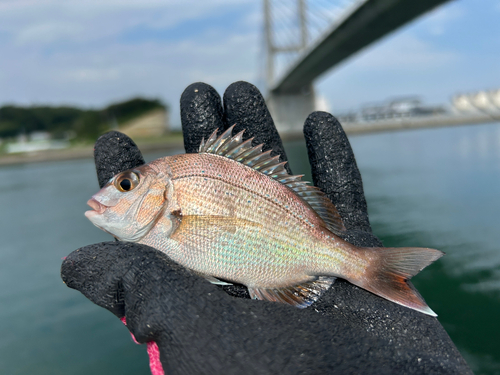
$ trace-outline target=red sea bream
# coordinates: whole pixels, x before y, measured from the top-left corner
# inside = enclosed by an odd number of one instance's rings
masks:
[[[339,277],[395,303],[435,316],[408,280],[444,253],[428,248],[361,248],[346,242],[339,237],[345,229],[335,207],[319,189],[308,185],[298,176],[289,175],[277,156],[271,158],[270,151],[262,152],[262,146],[251,147],[252,139],[242,142],[242,132],[232,137],[230,128],[217,139],[216,132],[200,146],[199,153],[168,156],[119,174],[112,178],[88,203],[94,210],[85,212],[92,223],[120,240],[142,243],[162,251],[175,261],[214,282],[221,280],[246,285],[253,298],[286,303],[300,307],[308,307]]]

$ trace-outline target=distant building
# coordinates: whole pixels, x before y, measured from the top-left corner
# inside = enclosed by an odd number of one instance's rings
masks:
[[[455,109],[461,112],[478,111],[476,110],[485,111],[494,111],[500,109],[500,89],[495,90],[482,91],[471,93],[455,95],[452,99],[452,103]]]
[[[490,92],[490,99],[497,109],[500,109],[500,89],[495,90],[491,91]]]
[[[32,132],[29,136],[30,140],[33,141],[49,141],[51,138],[51,136],[49,132],[39,131],[35,131],[37,132]]]
[[[418,97],[402,97],[383,102],[364,105],[359,112],[351,112],[339,115],[338,118],[341,122],[366,122],[414,117],[426,116],[438,114],[446,112],[445,108],[441,106],[424,106]]]
[[[52,140],[50,134],[47,132],[40,131],[36,132],[32,132],[29,136],[23,133],[17,136],[15,142],[8,143],[6,146],[6,153],[14,153],[35,152],[47,150],[52,150],[63,149],[69,147],[69,142],[66,140]]]
[[[355,112],[347,112],[335,116],[339,120],[341,124],[349,122],[356,122],[358,117],[358,114]]]

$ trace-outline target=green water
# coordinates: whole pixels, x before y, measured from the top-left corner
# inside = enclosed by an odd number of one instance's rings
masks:
[[[500,374],[500,346],[498,338],[500,331],[500,238],[499,223],[500,201],[498,197],[500,182],[500,124],[485,125],[356,136],[351,139],[363,177],[373,229],[386,246],[419,246],[434,247],[444,251],[448,254],[413,280],[473,369],[478,374]],[[145,348],[134,344],[125,328],[112,314],[92,304],[77,292],[66,288],[59,277],[60,260],[71,251],[86,244],[109,240],[109,236],[92,226],[83,216],[87,199],[98,189],[92,160],[82,160],[7,167],[0,168],[0,236],[2,243],[0,254],[0,374],[149,374],[148,361]],[[294,173],[307,172],[306,148],[295,142],[286,146]],[[149,160],[160,155],[148,155]]]

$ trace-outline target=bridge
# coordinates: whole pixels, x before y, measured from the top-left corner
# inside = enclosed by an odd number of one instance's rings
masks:
[[[279,131],[295,131],[302,128],[304,119],[316,109],[314,83],[316,79],[359,51],[448,0],[310,0],[264,0],[265,38],[267,57],[266,72],[267,102]]]

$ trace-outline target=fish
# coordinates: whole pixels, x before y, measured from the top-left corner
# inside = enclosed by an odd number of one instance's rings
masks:
[[[322,191],[302,180],[303,175],[290,175],[278,156],[271,156],[271,151],[262,151],[263,145],[252,146],[253,138],[243,141],[243,131],[232,136],[234,125],[218,136],[216,130],[207,140],[203,140],[197,153],[167,156],[116,175],[86,203],[93,209],[84,214],[94,225],[120,240],[145,244],[165,253],[169,258],[214,283],[242,284],[247,287],[251,298],[283,303],[302,308],[310,306],[339,278],[393,302],[428,315],[436,316],[409,280],[424,268],[445,254],[436,249],[411,247],[395,248],[381,248],[358,247],[343,240],[346,229],[336,208]]]

